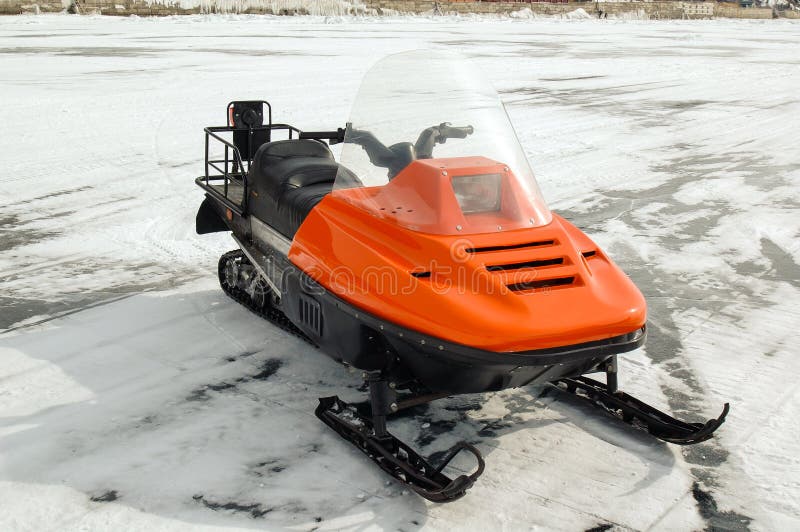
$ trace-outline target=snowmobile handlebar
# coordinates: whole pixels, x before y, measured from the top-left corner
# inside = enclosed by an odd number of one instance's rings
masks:
[[[419,136],[414,146],[417,158],[427,159],[432,157],[432,152],[436,144],[442,144],[446,142],[448,138],[458,138],[463,139],[474,132],[474,128],[470,125],[461,127],[452,126],[447,122],[443,122],[437,126],[433,126],[426,129]]]
[[[368,131],[353,129],[351,124],[347,125],[346,132],[347,142],[360,145],[366,152],[371,163],[377,166],[389,169],[389,177],[393,177],[412,162],[418,159],[429,159],[433,157],[432,153],[435,146],[446,142],[450,138],[465,138],[474,132],[474,128],[469,125],[460,127],[452,126],[447,121],[435,126],[424,129],[414,144],[407,142],[400,142],[388,147],[381,142],[374,134]]]

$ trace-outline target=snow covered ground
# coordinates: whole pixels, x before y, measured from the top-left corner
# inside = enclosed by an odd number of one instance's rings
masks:
[[[800,126],[800,25],[775,21],[641,22],[403,18],[386,19],[215,17],[143,19],[44,16],[0,18],[0,287],[0,530],[169,529],[430,529],[685,530],[708,528],[787,530],[800,528],[800,394],[797,382],[800,317],[800,161],[797,154]],[[312,416],[317,397],[336,393],[356,401],[359,380],[310,347],[268,325],[225,298],[217,288],[214,270],[218,256],[234,246],[226,235],[195,236],[194,216],[202,196],[191,180],[202,172],[202,126],[222,123],[225,104],[232,99],[265,98],[272,102],[276,120],[315,130],[343,125],[362,74],[384,54],[426,46],[456,49],[476,58],[501,92],[550,205],[592,235],[638,283],[650,302],[650,337],[646,348],[623,357],[623,388],[681,415],[698,419],[716,415],[724,400],[733,403],[728,422],[712,442],[684,449],[653,441],[542,387],[454,398],[392,423],[391,429],[429,454],[463,439],[475,442],[487,457],[487,471],[466,498],[437,507],[403,491]]]

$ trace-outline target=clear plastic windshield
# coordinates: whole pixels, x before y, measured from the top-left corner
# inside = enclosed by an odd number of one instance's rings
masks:
[[[337,176],[333,194],[353,203],[375,215],[416,231],[437,234],[471,234],[502,231],[549,224],[551,216],[504,108],[492,86],[472,63],[458,55],[437,51],[421,50],[388,56],[374,65],[364,78],[354,104],[346,132],[340,160],[342,167]]]

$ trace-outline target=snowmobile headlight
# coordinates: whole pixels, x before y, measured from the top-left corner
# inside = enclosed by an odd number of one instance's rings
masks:
[[[464,215],[486,212],[495,212],[500,210],[502,176],[498,174],[479,174],[481,175],[453,176],[451,182],[457,201]]]

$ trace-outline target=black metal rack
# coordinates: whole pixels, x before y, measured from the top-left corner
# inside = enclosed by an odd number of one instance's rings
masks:
[[[196,179],[196,183],[208,193],[217,197],[229,208],[241,216],[247,213],[248,175],[255,153],[261,145],[274,139],[274,132],[286,131],[285,139],[298,139],[302,130],[288,124],[272,124],[271,106],[265,101],[230,102],[227,107],[227,126],[213,126],[204,128],[205,136],[205,174]],[[253,120],[249,124],[234,120],[244,114],[238,110],[243,108]],[[211,153],[213,144],[222,145],[222,158],[215,158]],[[257,112],[257,106],[261,106],[261,110]],[[266,116],[267,124],[262,122]]]

